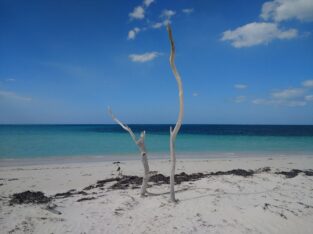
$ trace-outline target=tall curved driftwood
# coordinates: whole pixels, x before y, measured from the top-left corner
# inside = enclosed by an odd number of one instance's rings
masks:
[[[172,71],[177,82],[179,93],[179,112],[177,121],[175,126],[174,129],[170,128],[170,148],[171,164],[170,185],[170,199],[173,203],[174,202],[176,201],[175,196],[175,191],[174,187],[175,181],[174,182],[175,172],[176,162],[175,147],[175,143],[176,137],[180,129],[182,122],[184,109],[183,92],[182,80],[176,68],[175,61],[175,46],[171,28],[169,24],[168,23],[167,28],[167,29],[171,46],[171,51],[169,60]]]
[[[141,132],[140,136],[141,137],[137,140],[135,135],[132,130],[128,126],[124,124],[119,120],[115,117],[110,108],[108,108],[108,112],[112,119],[118,124],[126,131],[129,133],[132,139],[137,146],[141,154],[142,163],[144,168],[143,182],[142,183],[140,195],[144,197],[147,193],[147,188],[150,175],[149,172],[149,168],[147,156],[147,152],[145,146],[145,141],[144,143],[145,137],[145,131]]]

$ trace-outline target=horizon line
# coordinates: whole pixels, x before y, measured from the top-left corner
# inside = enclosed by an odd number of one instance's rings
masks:
[[[313,122],[312,124],[293,124],[295,123],[290,124],[270,123],[248,123],[246,124],[242,123],[238,124],[234,123],[184,123],[181,125],[256,125],[279,126],[313,126]],[[113,125],[111,126],[116,125],[118,124],[110,123],[0,123],[0,126],[11,125]],[[175,125],[175,123],[142,123],[144,124],[136,123],[130,123],[126,125]]]

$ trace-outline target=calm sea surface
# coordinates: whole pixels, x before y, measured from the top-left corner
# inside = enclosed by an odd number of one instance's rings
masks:
[[[128,133],[124,131],[117,125],[0,125],[0,159],[6,159],[15,158],[56,157],[97,156],[128,155],[133,155],[137,154],[137,150]],[[217,154],[221,153],[234,154],[270,154],[277,155],[282,154],[313,155],[313,126],[252,125],[184,125],[181,130],[177,138],[177,152],[182,153]],[[146,130],[146,141],[148,152],[152,154],[166,154],[169,149],[169,129],[170,125],[129,125],[138,135],[141,130]]]

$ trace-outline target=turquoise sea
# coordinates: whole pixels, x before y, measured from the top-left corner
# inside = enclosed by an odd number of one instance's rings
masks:
[[[124,131],[117,125],[0,125],[0,159],[16,159],[57,157],[100,156],[107,157],[117,155],[137,155],[137,150],[128,133]],[[272,155],[313,155],[313,126],[253,125],[183,125],[177,139],[177,152],[183,154],[213,155],[228,154],[240,154],[257,155],[261,154]],[[146,142],[148,152],[152,155],[166,155],[169,150],[169,129],[170,125],[129,125],[138,135],[141,130],[146,130]]]

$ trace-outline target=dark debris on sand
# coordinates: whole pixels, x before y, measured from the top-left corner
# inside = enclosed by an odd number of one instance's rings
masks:
[[[210,175],[233,175],[246,177],[251,176],[255,173],[253,170],[250,170],[246,171],[248,170],[238,169],[233,169],[235,170],[225,171],[219,171],[214,173],[210,173]]]
[[[268,173],[271,171],[270,167],[265,167],[254,170],[235,169],[227,171],[220,171],[208,173],[196,173],[188,174],[184,172],[175,175],[175,183],[180,184],[183,182],[195,181],[206,177],[213,176],[230,175],[246,177],[250,177],[255,174],[262,173]],[[110,186],[111,189],[118,189],[137,188],[141,185],[142,181],[142,177],[136,176],[130,176],[126,175],[116,178],[112,178],[104,180],[98,181],[96,185],[90,185],[83,190],[87,190],[98,187],[103,187],[106,183],[111,182],[117,182]],[[297,169],[293,169],[293,170],[285,172],[286,171],[278,172],[274,174],[282,174],[286,176],[286,178],[292,178],[296,176],[300,173],[303,173],[308,176],[313,176],[313,170],[309,170],[303,171]],[[169,184],[170,180],[170,176],[165,176],[162,174],[156,174],[150,177],[149,182],[153,182],[156,185]]]
[[[284,171],[274,173],[276,174],[280,174],[285,175],[286,178],[292,178],[296,177],[299,173],[303,173],[307,176],[313,176],[313,170],[303,170],[293,169],[289,171]]]
[[[117,182],[113,184],[110,188],[113,189],[121,189],[134,188],[138,188],[142,183],[142,177],[136,176],[129,176],[125,175],[120,178],[116,179]],[[197,173],[189,174],[189,175],[184,172],[175,175],[175,183],[177,184],[181,184],[182,182],[193,181],[206,177],[209,174]],[[149,179],[149,183],[150,181],[156,185],[169,184],[170,182],[170,178],[169,176],[165,176],[162,174],[154,174],[156,175],[152,175]],[[99,180],[96,186],[93,187],[100,187]],[[103,185],[101,182],[101,186]]]
[[[129,176],[125,175],[120,178],[119,179],[116,183],[111,186],[112,189],[126,189],[130,187],[138,187],[142,182],[142,177],[134,176]]]
[[[251,176],[256,173],[269,172],[271,168],[265,167],[267,168],[262,168],[255,170],[257,171],[250,170],[236,169],[228,171],[221,171],[209,173],[205,174],[206,173],[196,173],[188,174],[184,172],[175,175],[175,183],[180,184],[183,182],[195,181],[203,178],[211,176],[230,175],[240,176],[247,177]],[[108,188],[114,189],[118,189],[137,188],[142,184],[142,177],[125,175],[124,176],[97,181],[97,184],[88,186],[83,190],[89,190],[95,188],[101,188],[109,182],[117,182],[112,185]],[[148,180],[156,185],[169,184],[170,182],[170,177],[162,174],[154,174]]]
[[[75,195],[87,195],[89,194],[84,191],[77,191],[74,189],[72,189],[64,193],[58,193],[53,196],[55,198],[64,198],[71,197]]]
[[[77,200],[77,202],[87,201],[88,200],[93,200],[97,198],[93,197],[85,197],[87,198],[82,198]]]
[[[142,183],[142,177],[136,176],[123,175],[123,176],[111,178],[100,180],[95,184],[90,185],[86,187],[81,191],[77,191],[74,189],[68,191],[64,193],[58,193],[53,196],[49,197],[45,196],[43,192],[26,191],[21,193],[17,193],[13,194],[10,201],[10,205],[17,204],[36,204],[47,203],[54,199],[65,198],[80,195],[84,196],[89,195],[85,190],[90,190],[96,188],[101,188],[103,191],[105,184],[115,182],[106,188],[114,190],[120,190],[132,188],[134,189],[140,187]],[[271,171],[270,167],[266,167],[255,170],[251,170],[237,169],[226,171],[220,171],[208,173],[196,173],[188,174],[184,172],[175,175],[175,183],[180,184],[183,182],[195,181],[203,178],[213,176],[230,175],[246,177],[250,177],[255,174],[262,173],[267,173]],[[275,172],[275,174],[279,174],[284,175],[287,179],[296,177],[299,173],[303,173],[307,176],[313,176],[313,170],[303,170],[293,169],[289,171],[285,171]],[[149,182],[151,182],[155,185],[170,184],[170,177],[162,174],[156,174],[149,177]],[[77,200],[77,202],[96,199],[95,197],[84,197]],[[266,203],[263,209],[267,209],[268,205]]]
[[[51,201],[51,198],[44,195],[44,193],[39,191],[36,192],[32,191],[27,191],[20,193],[16,193],[12,195],[12,197],[10,201],[10,205],[19,204],[40,204],[47,203]]]

